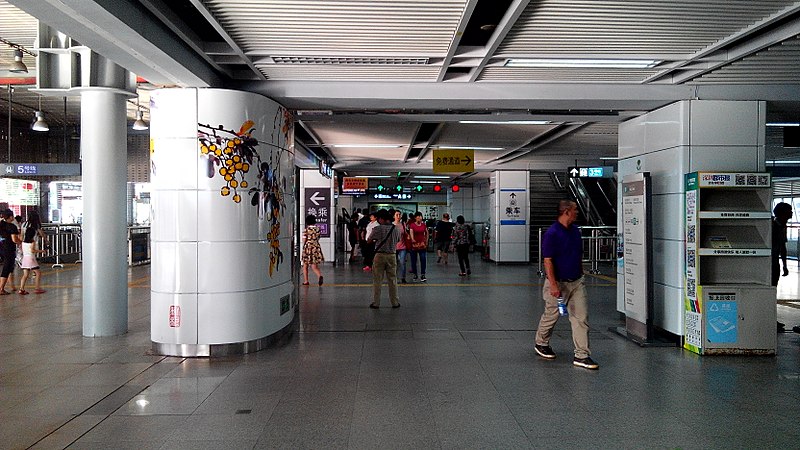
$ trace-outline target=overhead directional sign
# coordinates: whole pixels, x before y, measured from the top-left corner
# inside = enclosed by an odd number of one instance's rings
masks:
[[[433,173],[474,172],[474,150],[459,150],[433,149]]]
[[[39,163],[12,163],[10,164],[0,164],[0,176],[23,176],[27,177],[34,176],[73,176],[81,174],[81,164],[75,164]]]
[[[613,167],[609,166],[587,167],[574,167],[568,167],[568,173],[571,178],[613,178]]]

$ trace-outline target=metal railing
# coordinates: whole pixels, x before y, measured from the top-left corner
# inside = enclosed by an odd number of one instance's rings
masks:
[[[585,226],[578,229],[581,229],[583,249],[583,263],[590,265],[589,273],[596,274],[600,273],[599,264],[603,262],[616,262],[617,258],[617,251],[618,237],[615,226]],[[541,242],[545,228],[538,228],[538,269],[537,273],[541,276],[545,275],[543,264]]]
[[[38,245],[44,252],[37,257],[41,260],[52,261],[52,268],[63,268],[65,259],[75,259],[75,263],[82,263],[82,229],[80,224],[43,224],[42,229],[45,235],[45,239],[39,238]],[[150,263],[150,226],[133,226],[127,228],[128,254],[128,262],[130,266]]]

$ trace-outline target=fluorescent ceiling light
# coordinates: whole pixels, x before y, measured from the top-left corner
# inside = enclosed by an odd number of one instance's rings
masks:
[[[338,148],[400,148],[406,145],[394,144],[334,144],[329,147]]]
[[[551,123],[550,121],[542,120],[515,120],[505,121],[497,120],[499,121],[479,120],[463,120],[458,122],[462,124],[486,124],[509,125],[542,125]]]
[[[780,122],[776,123],[766,123],[766,126],[771,127],[796,127],[800,126],[800,123],[794,122],[787,122],[783,123]]]
[[[601,157],[598,159],[603,160],[613,160],[611,161],[617,160],[620,158],[618,157]]]
[[[442,182],[438,181],[419,180],[415,180],[411,182],[413,183],[420,184],[439,184]]]
[[[794,160],[769,160],[764,162],[768,165],[783,164],[792,164],[792,165],[796,164],[800,164],[800,161]]]
[[[451,177],[447,176],[443,176],[427,175],[415,175],[414,178],[421,179],[448,179]]]
[[[360,178],[392,178],[391,176],[387,175],[359,175],[353,177]]]
[[[435,148],[439,149],[448,150],[503,150],[503,147],[484,147],[462,146],[436,146]]]
[[[550,68],[617,68],[636,69],[651,68],[662,62],[655,60],[614,59],[507,59],[504,65],[508,67]]]

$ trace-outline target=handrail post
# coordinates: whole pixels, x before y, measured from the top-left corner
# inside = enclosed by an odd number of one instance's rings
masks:
[[[537,242],[538,248],[537,256],[538,262],[538,269],[537,273],[540,277],[544,275],[543,265],[542,250],[542,229],[540,226],[538,229],[538,244]]]
[[[56,229],[54,237],[55,237],[55,264],[52,265],[52,268],[63,268],[64,266],[60,262],[61,244],[61,240],[62,236],[60,230],[60,225],[56,225]]]

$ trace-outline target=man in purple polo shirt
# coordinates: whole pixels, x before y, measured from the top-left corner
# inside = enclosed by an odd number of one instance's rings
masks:
[[[541,248],[547,278],[543,286],[544,310],[540,320],[535,339],[535,352],[544,359],[554,359],[556,356],[549,344],[553,329],[559,317],[558,298],[562,297],[567,306],[569,320],[571,324],[574,347],[573,365],[589,369],[598,369],[599,365],[590,358],[588,331],[588,301],[583,277],[581,233],[574,223],[578,216],[577,204],[570,200],[562,200],[559,204],[557,221],[543,234]]]

